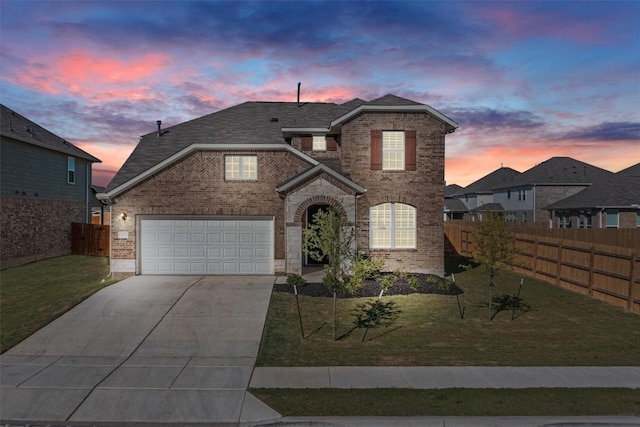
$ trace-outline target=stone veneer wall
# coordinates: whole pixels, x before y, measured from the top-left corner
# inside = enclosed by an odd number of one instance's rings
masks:
[[[0,268],[7,268],[46,258],[64,255],[71,253],[71,222],[85,222],[85,209],[83,202],[12,198],[2,197],[0,204]]]
[[[548,222],[550,218],[550,214],[549,211],[544,209],[544,207],[578,193],[586,188],[586,186],[569,185],[567,186],[536,186],[534,190],[535,198],[535,221],[538,222],[543,221]],[[532,221],[534,217],[530,216],[528,220]]]
[[[140,215],[271,216],[275,216],[275,266],[283,265],[285,256],[285,236],[284,201],[276,191],[277,185],[309,167],[308,163],[286,151],[243,151],[198,151],[173,164],[115,198],[112,207],[112,241],[111,248],[112,270],[134,272],[136,255],[136,216]],[[224,154],[238,154],[258,155],[258,181],[224,181],[224,158]],[[128,231],[128,239],[118,239],[118,231]],[[123,221],[120,217],[119,212],[127,213],[127,219]]]
[[[285,212],[287,229],[286,240],[287,253],[286,260],[286,272],[300,274],[302,270],[303,261],[302,240],[303,215],[307,208],[315,204],[325,204],[335,207],[347,223],[354,224],[356,219],[355,215],[356,199],[355,192],[324,173],[314,179],[291,191],[287,195]]]
[[[399,268],[409,272],[420,272],[444,275],[444,229],[443,220],[444,156],[445,124],[427,113],[367,113],[361,114],[343,125],[341,142],[342,169],[353,181],[366,188],[367,192],[357,200],[357,214],[358,247],[365,250],[369,249],[369,208],[374,205],[386,202],[399,202],[414,206],[417,210],[417,248],[413,250],[372,250],[371,253],[383,256],[389,269]],[[415,130],[417,139],[416,156],[417,171],[393,171],[371,170],[370,165],[371,130]]]

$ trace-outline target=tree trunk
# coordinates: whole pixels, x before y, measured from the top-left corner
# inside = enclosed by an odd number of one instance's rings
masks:
[[[337,338],[337,335],[336,331],[337,327],[337,295],[335,291],[333,294],[333,336],[334,342]]]

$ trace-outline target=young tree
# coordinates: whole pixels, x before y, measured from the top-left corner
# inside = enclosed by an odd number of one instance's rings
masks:
[[[515,241],[511,233],[507,232],[505,221],[502,216],[497,213],[489,212],[484,219],[479,225],[474,237],[474,248],[472,252],[472,256],[473,260],[483,265],[489,273],[489,318],[491,319],[493,309],[492,304],[493,300],[494,280],[500,269],[509,269],[513,263],[516,256]]]
[[[326,257],[325,272],[323,283],[333,294],[333,338],[336,339],[337,309],[337,294],[341,292],[351,293],[357,289],[372,268],[373,261],[363,257],[358,256],[355,239],[355,231],[353,226],[342,222],[340,217],[334,209],[318,210],[313,218],[314,220],[305,231],[304,235],[306,251],[314,260],[321,261]]]

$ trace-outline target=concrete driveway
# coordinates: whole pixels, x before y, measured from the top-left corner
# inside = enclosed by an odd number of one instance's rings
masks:
[[[245,391],[251,379],[275,277],[241,276],[134,276],[102,290],[1,356],[0,383],[1,387],[0,416],[3,421],[137,422],[216,423],[249,422],[276,418],[280,415]]]

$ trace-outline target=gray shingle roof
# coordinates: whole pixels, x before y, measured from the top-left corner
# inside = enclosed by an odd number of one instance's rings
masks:
[[[582,209],[612,207],[632,207],[632,205],[640,205],[640,162],[626,169],[614,174],[604,177],[580,192],[576,194],[545,207],[545,209],[552,209],[556,210],[567,209]]]
[[[196,144],[286,144],[282,129],[308,129],[312,128],[327,129],[333,120],[337,119],[363,105],[397,105],[402,106],[425,105],[391,95],[386,95],[370,102],[366,102],[356,98],[343,104],[328,103],[264,102],[247,102],[164,129],[159,137],[157,131],[142,136],[137,146],[108,186],[109,191],[127,182],[189,146]],[[328,164],[332,169],[337,170],[333,164]]]
[[[611,172],[577,160],[569,157],[554,157],[522,173],[509,184],[502,185],[498,185],[494,188],[502,188],[533,185],[579,184],[591,184],[612,175]]]
[[[46,129],[14,111],[4,105],[0,104],[0,134],[4,137],[14,139],[26,143],[63,153],[72,156],[85,159],[94,162],[101,162],[100,160],[77,147]]]
[[[475,208],[470,211],[472,212],[493,212],[504,211],[504,210],[503,206],[499,203],[489,203],[482,205]]]
[[[451,184],[444,187],[444,195],[445,197],[449,197],[459,193],[464,188],[456,184]]]
[[[477,193],[491,193],[493,189],[503,186],[510,186],[514,181],[520,172],[508,167],[502,167],[472,183],[463,189],[456,193],[456,195],[472,194]]]
[[[457,199],[445,199],[444,202],[444,207],[445,211],[450,212],[466,212],[469,210],[466,206],[461,200]]]

